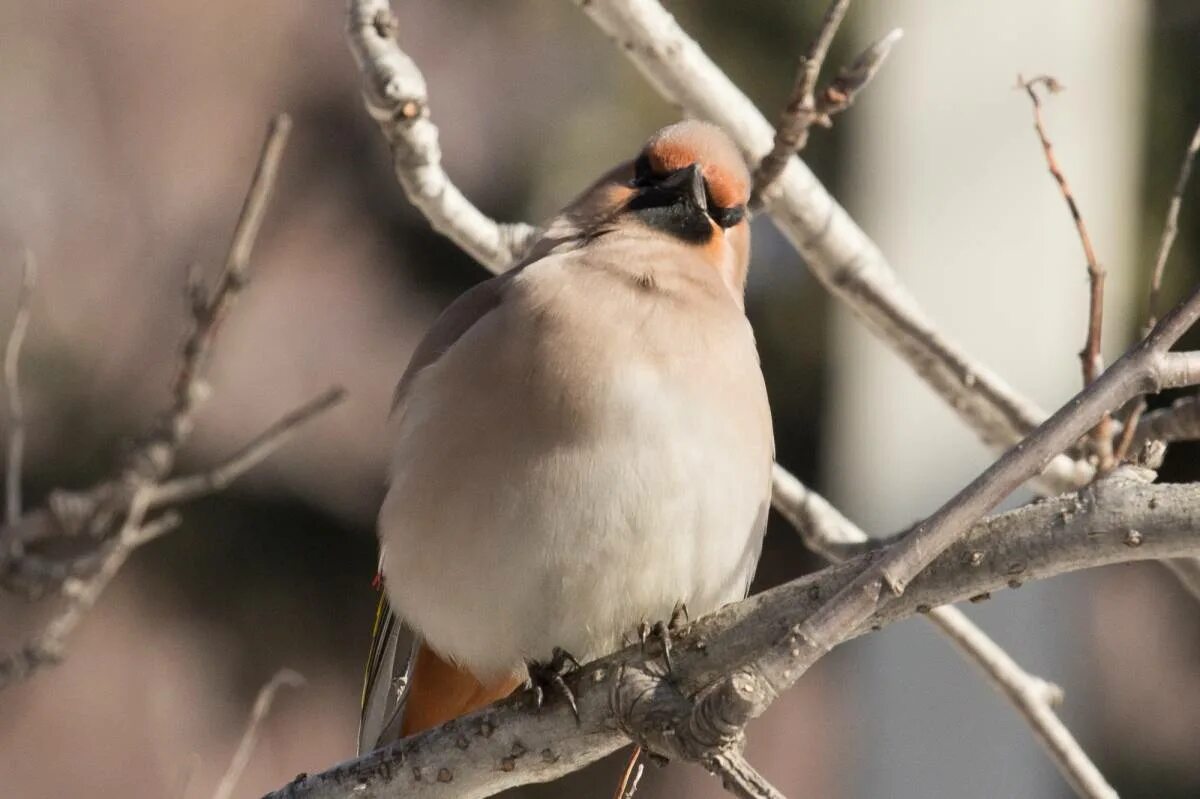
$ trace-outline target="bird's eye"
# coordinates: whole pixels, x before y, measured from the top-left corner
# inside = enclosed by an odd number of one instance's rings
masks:
[[[745,205],[738,205],[726,208],[716,207],[710,204],[709,209],[709,213],[713,220],[722,228],[729,228],[734,226],[741,222],[745,217],[746,209]]]

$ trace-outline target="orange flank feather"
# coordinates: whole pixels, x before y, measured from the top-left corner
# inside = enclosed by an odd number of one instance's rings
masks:
[[[519,677],[512,676],[487,684],[482,683],[469,672],[445,661],[423,643],[416,655],[410,680],[402,724],[402,737],[441,725],[445,722],[483,707],[509,695],[523,682]]]

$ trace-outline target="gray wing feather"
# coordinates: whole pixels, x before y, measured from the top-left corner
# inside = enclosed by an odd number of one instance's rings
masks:
[[[421,639],[392,611],[385,591],[380,599],[364,681],[358,741],[359,754],[363,754],[398,738],[413,660]],[[436,361],[476,323],[501,303],[505,287],[519,267],[475,286],[456,299],[438,318],[414,351],[395,392],[393,411],[401,409],[415,375]]]

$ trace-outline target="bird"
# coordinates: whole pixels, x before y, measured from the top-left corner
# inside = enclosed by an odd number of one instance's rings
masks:
[[[686,119],[653,133],[635,157],[610,169],[552,219],[527,256],[509,270],[466,291],[441,314],[416,348],[398,386],[387,439],[391,457],[387,494],[377,518],[383,588],[364,685],[359,743],[361,753],[438,725],[504,698],[529,681],[533,668],[560,660],[586,661],[615,650],[640,626],[665,619],[682,607],[698,616],[745,597],[760,555],[769,506],[774,443],[768,397],[744,297],[750,253],[749,172],[737,147],[718,126]]]

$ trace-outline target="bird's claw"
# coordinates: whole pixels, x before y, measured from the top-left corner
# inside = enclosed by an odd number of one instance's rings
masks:
[[[552,690],[565,698],[568,703],[577,722],[581,720],[574,692],[567,684],[564,677],[581,668],[580,663],[572,654],[559,647],[552,649],[552,659],[548,662],[529,663],[528,670],[536,708],[541,709],[545,702],[547,690]]]
[[[689,622],[688,612],[685,604],[681,601],[674,606],[668,622],[658,621],[651,625],[643,621],[638,628],[638,634],[639,640],[644,650],[648,641],[655,640],[659,643],[663,659],[669,676],[674,676],[674,668],[672,656],[673,634],[683,629]]]

